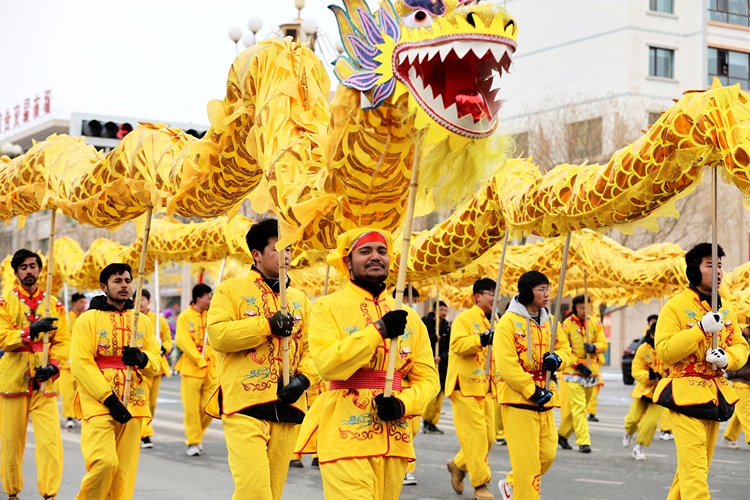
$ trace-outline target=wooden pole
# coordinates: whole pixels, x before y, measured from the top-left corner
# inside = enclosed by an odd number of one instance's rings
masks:
[[[587,273],[584,269],[584,324],[586,344],[590,343],[589,314],[590,314],[589,307],[589,301],[587,279]],[[586,366],[590,368],[590,353],[586,352]]]
[[[566,238],[563,251],[561,266],[558,283],[558,290],[555,307],[554,318],[552,321],[551,328],[550,349],[549,353],[552,354],[556,343],[556,339],[557,327],[560,322],[561,306],[564,285],[564,281],[569,251],[572,232],[569,231]],[[545,389],[549,389],[552,372],[547,372],[546,374]]]
[[[395,305],[394,310],[400,310],[403,304],[404,288],[406,281],[406,275],[408,263],[410,242],[415,209],[419,175],[419,166],[421,159],[420,149],[422,146],[422,141],[423,131],[417,137],[415,141],[412,167],[403,232],[402,245],[396,289]],[[393,380],[395,369],[395,365],[398,355],[398,338],[390,339],[388,350],[388,360],[383,397],[390,397],[392,393]]]
[[[220,268],[218,277],[214,287],[214,291],[222,281],[227,259],[226,256],[222,261]],[[208,341],[208,337],[207,324],[204,331],[204,333],[202,354],[202,358],[205,360],[206,348]]]
[[[712,291],[711,295],[712,305],[712,313],[718,313],[718,247],[717,224],[717,168],[712,168]],[[718,348],[718,339],[717,332],[712,333],[712,348]]]
[[[286,291],[286,261],[285,256],[286,252],[286,248],[282,248],[278,253],[279,261],[279,310],[284,315],[288,314],[288,305]],[[290,363],[289,358],[289,337],[282,337],[282,368],[283,386],[289,385],[289,367]],[[279,240],[281,237],[281,227],[279,227]]]
[[[495,292],[493,300],[493,304],[490,321],[490,329],[494,332],[497,314],[498,313],[500,298],[500,287],[503,273],[509,235],[507,228],[504,236],[502,252],[497,276]],[[491,366],[492,346],[487,346],[489,347],[486,364],[486,375],[491,376]]]
[[[50,222],[50,234],[47,261],[47,275],[46,290],[44,304],[45,316],[51,316],[51,302],[54,267],[54,248],[56,225],[56,210],[52,210]],[[43,337],[42,367],[47,367],[49,359],[49,332],[44,332]],[[41,391],[43,395],[46,391],[47,380],[41,384]]]
[[[154,305],[156,321],[155,330],[157,339],[160,345],[162,345],[162,342],[160,328],[160,300],[159,263],[158,259],[155,260],[154,283]],[[136,308],[140,306],[139,304],[136,304]]]
[[[439,326],[440,323],[439,312],[440,290],[438,282],[437,290],[434,307],[435,325],[435,339],[436,337],[435,346],[435,356],[439,355],[440,327]]]
[[[324,284],[323,293],[324,296],[328,294],[329,283],[330,275],[330,265],[327,261],[326,263],[325,276]]]
[[[413,302],[413,288],[412,283],[409,283],[408,288],[408,298],[409,306],[412,307],[413,307],[414,303]]]
[[[152,207],[148,207],[145,216],[146,217],[142,240],[142,248],[140,256],[136,293],[134,301],[134,310],[133,321],[129,343],[129,347],[135,347],[138,323],[140,314],[140,302],[142,294],[143,283],[145,271],[148,244],[151,225],[152,211]],[[129,402],[129,394],[132,382],[132,366],[128,366],[126,372],[126,376],[122,402],[126,408]]]

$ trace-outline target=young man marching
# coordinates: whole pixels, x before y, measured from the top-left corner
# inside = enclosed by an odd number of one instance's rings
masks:
[[[57,378],[61,364],[67,360],[70,338],[64,307],[56,298],[50,297],[50,316],[43,318],[45,294],[36,284],[43,266],[41,258],[35,253],[22,249],[14,253],[10,264],[20,285],[0,299],[0,349],[6,353],[0,360],[0,392],[2,485],[11,500],[23,489],[22,463],[26,445],[26,432],[30,418],[34,429],[36,448],[37,485],[42,498],[55,498],[62,481],[63,456],[57,400],[53,382]],[[43,338],[45,332],[49,332],[49,360],[47,366],[42,366]]]
[[[554,372],[568,365],[573,356],[566,335],[557,335],[554,349],[550,348],[552,320],[546,307],[549,299],[549,282],[545,275],[537,271],[528,271],[518,279],[518,294],[512,299],[508,310],[497,323],[493,349],[498,374],[503,380],[499,383],[497,399],[501,406],[512,470],[499,483],[502,498],[519,500],[540,499],[541,477],[551,466],[556,454],[557,444],[557,435],[552,408],[559,406],[555,383],[550,381],[549,390],[545,389],[545,383],[548,372]]]
[[[711,243],[700,243],[685,254],[686,272],[690,285],[686,290],[669,300],[660,312],[655,335],[656,352],[669,370],[669,376],[660,381],[654,393],[654,401],[670,410],[677,457],[677,470],[667,500],[697,500],[710,498],[707,480],[720,422],[729,419],[738,398],[724,376],[724,370],[735,370],[744,365],[748,358],[748,344],[743,338],[734,312],[719,299],[717,314],[711,311],[712,269],[716,265],[718,287],[721,283],[723,272],[720,259],[725,255],[723,249],[718,248],[718,261],[713,263]],[[712,334],[717,334],[718,348],[712,348]]]
[[[58,381],[58,386],[62,403],[62,417],[66,419],[65,428],[70,430],[76,426],[75,413],[73,404],[75,393],[77,389],[73,378],[70,372],[69,352],[64,361],[60,366],[60,375]],[[75,292],[71,297],[71,309],[68,313],[69,328],[72,333],[76,319],[87,309],[88,301],[84,295]]]
[[[156,376],[161,371],[160,349],[151,323],[147,317],[139,316],[137,331],[133,333],[134,305],[132,299],[132,274],[129,264],[115,263],[107,265],[100,273],[100,286],[105,295],[96,296],[91,301],[89,309],[77,319],[70,352],[71,371],[78,385],[74,404],[77,417],[83,420],[81,434],[81,448],[87,472],[82,481],[77,500],[124,500],[134,498],[134,492],[143,419],[149,419],[148,395],[144,387],[144,378]],[[122,403],[128,366],[133,371],[127,407]],[[135,334],[135,347],[130,347],[132,334]]]

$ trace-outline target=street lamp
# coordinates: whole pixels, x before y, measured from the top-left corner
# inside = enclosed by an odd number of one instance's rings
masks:
[[[24,152],[22,146],[8,142],[5,142],[0,148],[0,154],[10,156],[8,157],[12,158],[19,156]]]

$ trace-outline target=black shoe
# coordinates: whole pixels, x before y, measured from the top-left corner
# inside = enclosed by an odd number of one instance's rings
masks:
[[[563,448],[561,449],[569,450],[573,447],[569,444],[567,439],[561,436],[558,436],[558,444]]]
[[[588,417],[588,421],[591,422],[599,422],[599,420],[595,415],[591,414]]]
[[[506,439],[497,439],[496,442],[498,445],[505,446],[507,445],[507,443]]]
[[[579,446],[579,451],[581,453],[591,453],[591,447],[588,445],[583,445]]]
[[[445,433],[433,424],[430,422],[425,421],[424,426],[423,432],[427,434],[439,434],[441,435]]]
[[[289,467],[294,468],[303,468],[304,466],[301,460],[291,460],[289,464]]]
[[[317,468],[319,468],[319,462],[318,457],[314,457],[312,460],[311,466]]]
[[[141,439],[141,448],[144,449],[150,449],[154,447],[153,443],[151,442],[150,437],[145,437]]]

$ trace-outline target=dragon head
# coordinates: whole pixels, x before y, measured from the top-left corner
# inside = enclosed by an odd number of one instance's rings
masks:
[[[499,111],[503,101],[499,98],[499,82],[503,73],[508,71],[516,47],[517,29],[515,21],[503,8],[488,0],[382,0],[379,10],[373,14],[364,0],[343,0],[345,8],[330,6],[336,16],[345,52],[335,62],[334,73],[343,85],[361,91],[363,109],[376,108],[388,100],[398,98],[408,91],[410,108],[416,110],[415,125],[419,130],[433,123],[440,125],[430,129],[433,142],[453,135],[470,139],[484,138],[492,134],[497,127]]]

